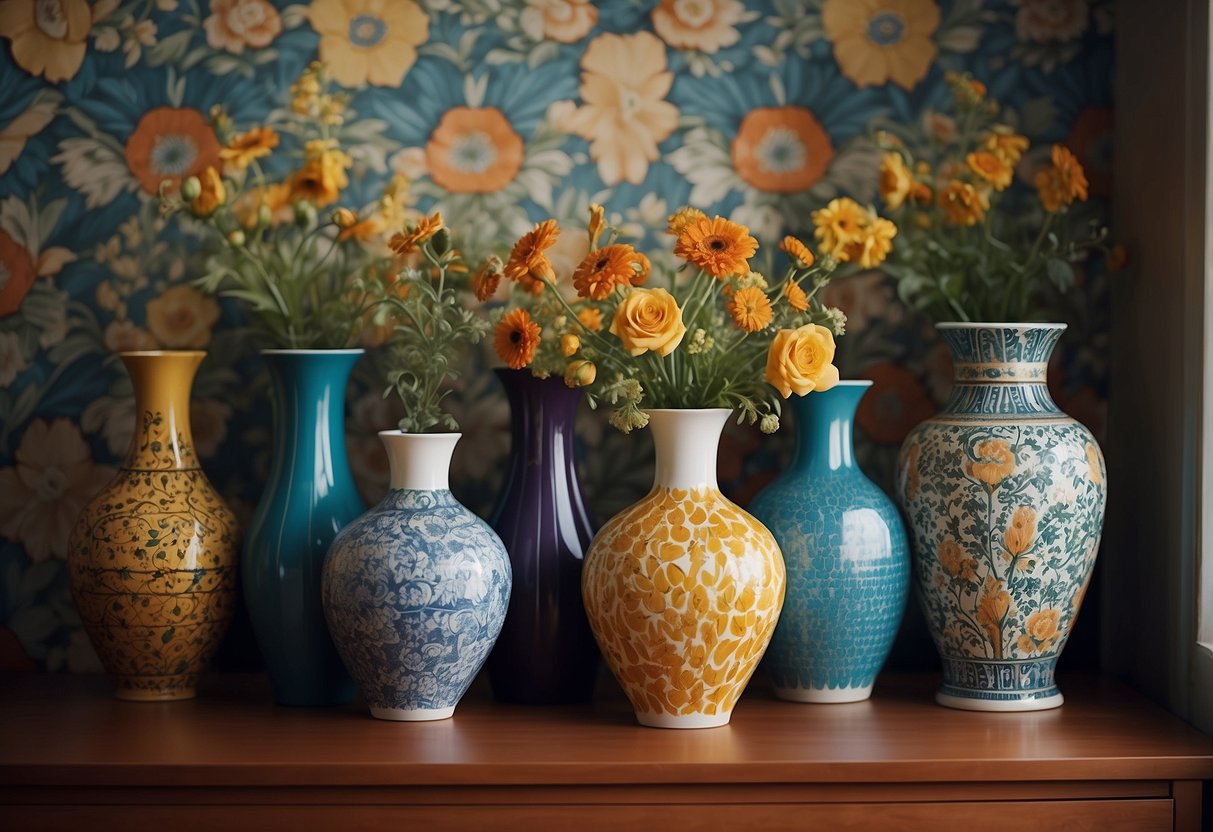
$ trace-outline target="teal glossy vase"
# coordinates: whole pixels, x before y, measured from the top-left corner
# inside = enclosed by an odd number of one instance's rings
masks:
[[[942,661],[943,683],[935,698],[942,706],[981,711],[1032,711],[1057,707],[1064,701],[1055,679],[1056,664],[1076,620],[1098,553],[1107,496],[1106,468],[1099,448],[1090,432],[1055,406],[1046,384],[1049,357],[1066,327],[1061,324],[1017,323],[941,323],[936,328],[951,349],[956,378],[947,407],[907,435],[898,463],[898,497],[911,532],[918,597]]]
[[[345,447],[344,414],[346,386],[362,350],[267,350],[262,353],[272,380],[273,426],[273,454],[270,474],[247,535],[243,569],[243,590],[256,638],[266,663],[276,702],[286,706],[319,706],[345,704],[353,699],[355,687],[333,645],[321,604],[321,574],[326,554],[336,534],[365,510],[350,472]]]
[[[787,588],[783,611],[763,663],[780,698],[800,702],[837,703],[867,700],[890,650],[904,613],[909,589],[910,565],[906,534],[893,501],[863,473],[854,460],[852,432],[855,410],[872,381],[842,381],[831,390],[790,397],[796,435],[795,451],[788,469],[753,499],[748,510],[772,532],[783,553],[787,574]]]

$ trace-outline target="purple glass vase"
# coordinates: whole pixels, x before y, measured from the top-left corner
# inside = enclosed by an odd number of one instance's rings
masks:
[[[527,370],[497,369],[511,405],[512,445],[505,488],[490,522],[507,549],[513,570],[513,587],[505,623],[487,665],[494,695],[501,701],[525,704],[559,704],[583,702],[591,699],[599,654],[583,606],[580,586],[583,558],[595,531],[583,501],[573,453],[575,416],[583,392],[567,388],[559,377],[537,379]]]

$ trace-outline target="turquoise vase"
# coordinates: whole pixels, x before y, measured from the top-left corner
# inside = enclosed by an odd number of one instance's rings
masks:
[[[802,702],[830,703],[859,701],[869,698],[875,679],[886,659],[904,613],[909,586],[910,565],[906,535],[893,501],[863,473],[854,460],[852,432],[854,414],[871,381],[844,381],[828,391],[790,398],[796,430],[796,449],[789,468],[754,498],[748,510],[767,526],[781,546],[787,571],[787,590],[783,611],[764,663],[780,698]]]
[[[1065,328],[1062,324],[946,323],[936,326],[952,352],[956,384],[946,408],[908,434],[899,459],[898,496],[911,531],[918,596],[943,664],[943,684],[935,699],[945,706],[977,711],[1031,711],[1057,707],[1064,701],[1055,681],[1055,666],[1078,614],[1098,552],[1107,495],[1106,472],[1102,455],[1089,430],[1056,408],[1046,386],[1049,357]]]
[[[243,567],[243,590],[254,631],[269,672],[275,699],[281,705],[314,706],[345,704],[353,699],[354,686],[332,643],[321,604],[321,575],[325,556],[337,532],[366,510],[350,474],[345,447],[344,422],[345,390],[352,370],[363,350],[267,350],[263,353],[273,384],[273,454],[270,475],[248,532]]]

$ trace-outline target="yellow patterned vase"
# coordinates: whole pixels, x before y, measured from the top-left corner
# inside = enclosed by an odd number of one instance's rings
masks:
[[[239,531],[234,516],[204,475],[193,447],[189,423],[189,397],[194,374],[206,353],[198,351],[145,351],[120,354],[134,386],[136,421],[131,447],[117,476],[84,508],[72,531],[68,567],[72,593],[86,632],[114,682],[116,697],[129,700],[160,701],[193,698],[197,679],[227,628],[235,607]]]
[[[722,495],[716,480],[717,444],[731,411],[724,409],[651,411],[650,425],[656,448],[656,478],[651,493],[610,520],[595,537],[587,553],[582,578],[583,596],[591,626],[606,662],[630,699],[639,722],[649,727],[706,728],[725,725],[771,639],[784,600],[785,568],[777,543],[766,527]]]

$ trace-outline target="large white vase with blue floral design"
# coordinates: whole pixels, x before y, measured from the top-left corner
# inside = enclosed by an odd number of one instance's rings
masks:
[[[511,566],[504,546],[490,526],[457,501],[448,486],[449,464],[460,434],[404,434],[396,430],[379,433],[387,449],[391,471],[390,491],[383,501],[342,530],[335,538],[325,563],[322,584],[323,607],[337,649],[375,717],[390,720],[417,721],[449,718],[493,648],[504,621],[511,589]]]
[[[1058,324],[944,323],[937,327],[954,354],[955,384],[950,402],[938,415],[916,428],[905,440],[899,460],[898,497],[911,530],[915,576],[927,622],[942,659],[944,680],[936,701],[950,707],[982,711],[1028,711],[1057,707],[1064,701],[1054,679],[1055,666],[1076,619],[1096,559],[1106,504],[1106,473],[1101,452],[1089,431],[1057,408],[1046,388],[1048,359],[1066,326]]]

